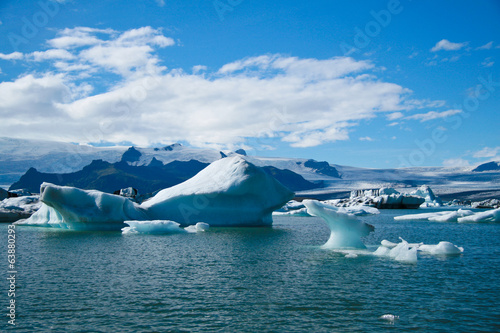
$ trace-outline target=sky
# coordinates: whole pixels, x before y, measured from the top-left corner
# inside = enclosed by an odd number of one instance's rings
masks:
[[[311,158],[336,164],[372,168],[389,168],[431,166],[472,166],[500,158],[500,1],[396,1],[198,0],[103,0],[99,1],[59,0],[20,1],[2,0],[0,4],[0,137],[49,140],[106,146],[113,145],[160,146],[177,142],[189,146],[233,150],[244,148],[250,156]]]

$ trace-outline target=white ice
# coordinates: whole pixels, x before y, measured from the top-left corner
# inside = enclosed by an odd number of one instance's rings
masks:
[[[374,230],[374,227],[358,220],[354,215],[349,213],[345,210],[319,202],[315,200],[304,200],[303,202],[307,209],[309,214],[320,217],[326,221],[331,231],[330,237],[327,242],[321,247],[330,249],[345,248],[365,248],[365,246],[361,240],[361,237],[367,236],[370,232]]]
[[[417,214],[413,214],[398,216],[394,217],[394,220],[403,221],[412,221],[419,220],[435,222],[456,222],[463,223],[472,222],[476,223],[483,222],[500,222],[500,209],[495,209],[482,212],[474,213],[473,211],[460,209],[456,211],[447,211],[428,213]]]
[[[124,223],[130,225],[122,229],[122,234],[165,234],[186,233],[190,233],[203,232],[209,229],[209,225],[207,223],[199,222],[195,225],[192,225],[185,228],[181,228],[179,223],[173,221],[163,220],[153,220],[149,221],[125,221]]]
[[[391,314],[385,314],[381,316],[380,319],[386,320],[392,322],[393,322],[398,319],[399,319],[399,316],[398,316]]]
[[[458,247],[455,245],[449,242],[445,241],[441,241],[436,245],[427,245],[423,244],[418,247],[418,250],[423,252],[427,252],[434,255],[451,255],[460,254],[464,251],[463,247]]]
[[[213,226],[268,226],[272,224],[272,212],[280,207],[292,198],[294,194],[261,169],[239,157],[235,156],[218,160],[205,168],[192,178],[176,186],[163,190],[140,206],[126,198],[93,190],[82,190],[74,187],[60,186],[47,183],[42,184],[40,199],[43,203],[42,208],[28,219],[18,222],[25,225],[54,226],[78,230],[119,230],[124,227],[123,221],[134,221],[167,220],[176,222],[183,226],[188,226],[203,221]]]
[[[480,212],[472,215],[458,218],[458,222],[460,223],[475,222],[473,223],[484,222],[500,222],[500,208],[496,209],[490,210],[484,212]]]
[[[400,237],[401,243],[394,243],[386,240],[382,240],[381,244],[373,254],[377,256],[391,258],[401,262],[412,263],[416,263],[418,258],[417,255],[417,251],[423,252],[434,255],[455,255],[463,253],[464,249],[446,241],[442,241],[435,245],[419,243],[409,243]]]
[[[182,228],[181,228],[179,223],[173,221],[161,220],[154,220],[150,221],[123,221],[130,226],[122,228],[122,234],[162,234],[183,233],[187,232]]]
[[[191,233],[204,232],[208,230],[210,226],[209,224],[203,222],[199,222],[195,224],[197,225],[191,225],[187,227],[186,227],[183,229],[189,233]]]
[[[163,190],[141,205],[151,219],[166,219],[178,222],[184,226],[190,225],[198,221],[203,221],[215,227],[220,226],[270,226],[272,222],[272,212],[281,207],[293,197],[294,193],[289,190],[261,169],[238,156],[221,159],[212,163],[192,178],[178,185]]]

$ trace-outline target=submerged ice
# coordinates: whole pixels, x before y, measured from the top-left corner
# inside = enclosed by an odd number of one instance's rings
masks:
[[[119,230],[125,226],[124,221],[150,221],[161,220],[173,221],[183,227],[190,226],[202,221],[212,226],[268,226],[272,224],[272,212],[282,206],[293,197],[293,193],[261,169],[240,157],[236,156],[221,159],[209,165],[192,178],[178,185],[162,190],[153,197],[139,205],[126,198],[93,190],[84,190],[72,187],[54,185],[47,183],[42,184],[40,200],[43,204],[40,210],[28,219],[17,222],[18,224],[65,228],[79,230]]]

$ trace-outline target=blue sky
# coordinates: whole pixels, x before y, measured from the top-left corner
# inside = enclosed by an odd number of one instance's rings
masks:
[[[164,1],[160,0],[87,2],[71,0],[57,2],[49,0],[17,2],[8,0],[0,2],[0,136],[108,145],[113,144],[160,145],[178,142],[188,145],[224,149],[244,148],[252,155],[314,158],[338,164],[377,168],[420,166],[462,166],[500,159],[499,125],[500,85],[500,3],[496,1],[313,1],[268,1],[248,0]]]

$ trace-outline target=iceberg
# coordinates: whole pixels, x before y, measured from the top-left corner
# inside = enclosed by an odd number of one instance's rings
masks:
[[[500,208],[496,209],[490,210],[483,212],[481,212],[471,215],[458,218],[458,222],[461,223],[474,222],[472,223],[485,222],[500,222]]]
[[[124,197],[93,190],[84,190],[72,187],[42,183],[40,200],[43,204],[40,210],[29,218],[15,223],[22,225],[30,225],[56,227],[79,230],[119,230],[125,227],[124,221],[173,221],[183,227],[190,226],[202,221],[212,226],[270,226],[272,222],[272,212],[279,208],[295,195],[266,172],[238,156],[217,160],[185,182],[159,192],[153,197],[139,205]],[[143,224],[134,226],[140,228]]]
[[[366,236],[375,229],[373,226],[360,221],[352,214],[348,213],[346,210],[325,204],[315,200],[304,200],[303,202],[309,214],[320,217],[326,221],[331,231],[329,239],[322,247],[330,249],[347,248],[365,248],[365,246],[360,238]]]
[[[464,251],[463,247],[458,247],[450,242],[446,241],[442,241],[435,245],[430,245],[422,243],[409,243],[400,237],[401,243],[394,243],[386,240],[382,240],[381,244],[372,255],[391,258],[397,261],[408,263],[417,263],[417,251],[428,253],[434,255],[455,255],[462,254]]]
[[[383,188],[368,190],[352,190],[349,199],[332,200],[332,204],[336,206],[348,207],[349,206],[359,206],[359,205],[375,207],[381,209],[415,209],[425,202],[425,198],[414,195],[403,194],[393,188],[389,188],[381,187]]]
[[[472,216],[478,215],[473,212],[474,211],[464,209],[460,209],[456,211],[449,211],[429,213],[403,215],[394,217],[394,220],[399,221],[419,221],[442,222],[475,222],[473,221],[463,220],[469,216],[473,219]],[[481,212],[477,214],[482,214]]]
[[[20,219],[27,218],[37,211],[42,205],[39,201],[39,197],[35,195],[29,195],[31,196],[26,196],[10,197],[0,201],[0,222],[12,222],[16,221]]]
[[[427,245],[423,244],[418,247],[418,250],[423,252],[427,252],[434,255],[454,255],[463,253],[464,250],[463,247],[458,247],[455,245],[449,242],[445,241],[441,241],[436,245]]]
[[[421,207],[437,207],[442,206],[442,201],[439,197],[435,195],[430,187],[426,185],[423,185],[410,193],[410,195],[417,196],[425,199],[425,203],[422,203]]]
[[[294,197],[294,193],[289,190],[262,169],[248,162],[240,156],[234,156],[221,159],[212,163],[189,180],[175,186],[162,190],[150,199],[142,203],[140,207],[146,210],[150,219],[163,219],[176,221],[184,227],[202,221],[214,227],[247,226],[270,226],[272,222],[272,212],[281,207]]]
[[[122,228],[122,234],[164,234],[187,233],[192,233],[203,232],[209,229],[209,225],[205,223],[201,222],[197,223],[196,225],[192,225],[185,228],[181,228],[179,223],[173,221],[163,220],[154,220],[150,221],[124,221],[125,224],[129,225],[128,227]]]

